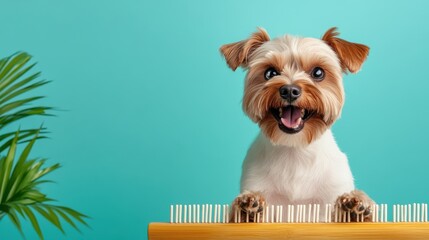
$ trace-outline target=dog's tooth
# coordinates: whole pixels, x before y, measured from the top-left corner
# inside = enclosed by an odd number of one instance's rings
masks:
[[[305,113],[305,109],[302,109],[301,112],[301,117],[304,117]]]
[[[282,113],[282,108],[280,106],[279,111],[279,115],[281,118],[283,114]]]
[[[299,127],[300,123],[301,125],[302,118],[299,118],[297,123],[295,127],[295,128]]]

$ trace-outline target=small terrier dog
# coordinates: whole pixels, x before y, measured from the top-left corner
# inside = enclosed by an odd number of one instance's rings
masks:
[[[342,79],[342,74],[348,72],[355,73],[359,71],[369,52],[369,48],[361,44],[349,42],[338,37],[338,33],[335,27],[328,30],[321,39],[297,37],[288,35],[271,40],[266,31],[260,28],[247,39],[222,46],[220,50],[230,68],[235,71],[239,66],[247,71],[242,106],[249,118],[259,125],[261,132],[251,146],[243,163],[241,182],[241,194],[233,201],[233,208],[248,214],[252,220],[258,212],[262,212],[267,203],[276,205],[299,204],[334,204],[351,213],[351,221],[356,221],[356,216],[363,214],[365,221],[371,221],[372,216],[371,207],[373,202],[363,191],[355,190],[353,177],[346,156],[338,147],[330,129],[332,125],[340,116],[345,97]]]

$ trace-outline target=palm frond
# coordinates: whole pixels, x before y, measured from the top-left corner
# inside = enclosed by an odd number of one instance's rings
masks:
[[[0,158],[0,214],[6,214],[12,222],[22,234],[22,230],[19,215],[23,218],[29,220],[40,239],[44,239],[39,223],[35,214],[36,213],[46,219],[62,232],[65,233],[62,226],[61,219],[68,223],[74,228],[79,231],[76,222],[89,226],[84,219],[89,217],[81,213],[68,207],[50,204],[54,199],[49,198],[38,189],[41,184],[47,181],[40,179],[59,168],[60,164],[55,164],[51,166],[45,167],[46,159],[30,159],[29,156],[34,145],[38,137],[37,133],[27,144],[18,157],[16,153],[16,149],[18,144],[19,132],[16,132],[6,156]]]
[[[16,134],[15,138],[14,138],[12,143],[6,156],[7,157],[3,157],[0,161],[0,182],[1,180],[0,189],[0,203],[4,201],[2,200],[5,199],[5,195],[9,180],[9,176],[12,169],[13,163],[14,157],[15,159],[15,154],[17,145],[16,143],[18,140],[18,134]]]
[[[49,81],[43,80],[38,80],[40,76],[40,71],[29,75],[29,71],[35,66],[35,63],[29,64],[31,57],[30,55],[24,52],[19,52],[0,60],[0,130],[18,121],[28,117],[39,115],[49,115],[47,112],[53,108],[44,106],[29,107],[27,106],[43,98],[43,96],[23,97],[22,96],[30,91],[38,88],[50,82]],[[9,132],[0,136],[0,154],[10,144],[11,136],[15,132]],[[18,137],[20,140],[27,137],[31,137],[38,129],[23,129]]]
[[[19,143],[23,143],[27,142],[37,133],[44,134],[49,132],[45,131],[46,128],[41,128],[39,129],[33,129],[21,130],[19,134],[18,139],[20,140]],[[0,142],[1,142],[6,139],[8,139],[0,145],[0,153],[2,152],[10,146],[13,140],[13,139],[10,137],[15,135],[17,133],[13,132],[12,132],[0,135]],[[38,139],[47,138],[44,136],[38,135]]]
[[[0,133],[0,220],[7,216],[24,237],[21,223],[22,219],[29,220],[40,239],[44,239],[37,217],[40,216],[46,219],[64,234],[63,221],[79,231],[77,223],[88,226],[86,222],[87,216],[68,207],[50,204],[53,200],[38,189],[41,185],[52,181],[43,178],[60,167],[58,163],[46,167],[46,159],[30,158],[30,154],[36,140],[44,138],[47,131],[43,126],[39,128],[25,128],[19,131]],[[29,92],[47,84],[48,80],[39,80],[40,72],[30,74],[29,72],[36,64],[28,64],[32,57],[24,52],[19,52],[8,57],[0,59],[0,131],[23,119],[34,116],[48,116],[53,108],[44,106],[34,106],[34,103],[43,98],[43,96],[28,96]],[[24,148],[18,155],[16,147],[20,144],[25,144]]]

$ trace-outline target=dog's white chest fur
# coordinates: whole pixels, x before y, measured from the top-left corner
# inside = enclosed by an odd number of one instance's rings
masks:
[[[354,189],[353,177],[349,167],[346,155],[340,151],[329,128],[321,137],[305,147],[274,146],[262,133],[258,136],[250,148],[243,164],[243,169],[241,181],[241,193],[245,190],[256,191],[261,192],[269,204],[280,204],[333,203],[338,196]]]

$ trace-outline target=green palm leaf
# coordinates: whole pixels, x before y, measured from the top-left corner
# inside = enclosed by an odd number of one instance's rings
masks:
[[[33,68],[35,64],[27,65],[31,58],[31,56],[24,52],[19,52],[0,60],[0,130],[22,119],[37,115],[50,115],[46,112],[53,108],[43,106],[29,107],[27,106],[44,97],[42,96],[38,96],[19,98],[30,91],[49,83],[49,81],[43,80],[37,80],[40,75],[40,71],[30,75],[29,71]],[[10,136],[15,132],[11,132],[7,133],[3,133],[0,137],[0,152],[4,151],[6,146],[10,145],[11,138]],[[23,129],[18,137],[19,140],[30,137],[38,130],[36,129]]]
[[[29,219],[34,229],[40,238],[43,239],[43,235],[35,213],[36,212],[53,224],[57,228],[64,233],[60,219],[62,219],[76,229],[79,230],[75,222],[79,222],[87,226],[86,220],[87,216],[79,212],[68,207],[48,204],[54,200],[49,198],[39,190],[39,185],[46,182],[41,178],[59,168],[59,163],[45,168],[46,159],[30,159],[28,158],[35,143],[38,138],[37,134],[27,144],[18,158],[16,155],[16,149],[18,142],[19,131],[17,132],[6,156],[0,159],[0,177],[1,181],[0,194],[0,215],[5,213],[20,232],[22,232],[21,225],[18,214],[25,218]]]
[[[51,181],[43,178],[60,167],[59,163],[49,166],[45,166],[47,159],[30,158],[32,149],[36,141],[45,137],[46,127],[24,129],[14,132],[0,133],[0,220],[7,216],[23,237],[21,219],[29,220],[40,239],[44,238],[37,217],[43,217],[64,234],[63,222],[67,223],[79,232],[77,222],[87,226],[86,220],[89,217],[68,207],[50,204],[54,199],[48,198],[46,194],[40,191],[40,185]],[[0,131],[22,119],[33,116],[46,116],[51,115],[46,112],[53,109],[51,107],[41,106],[30,106],[36,102],[44,96],[27,96],[30,91],[49,83],[45,80],[37,80],[41,73],[28,74],[35,64],[27,65],[32,57],[26,53],[21,52],[0,60]],[[18,144],[26,144],[21,152],[17,153]]]

